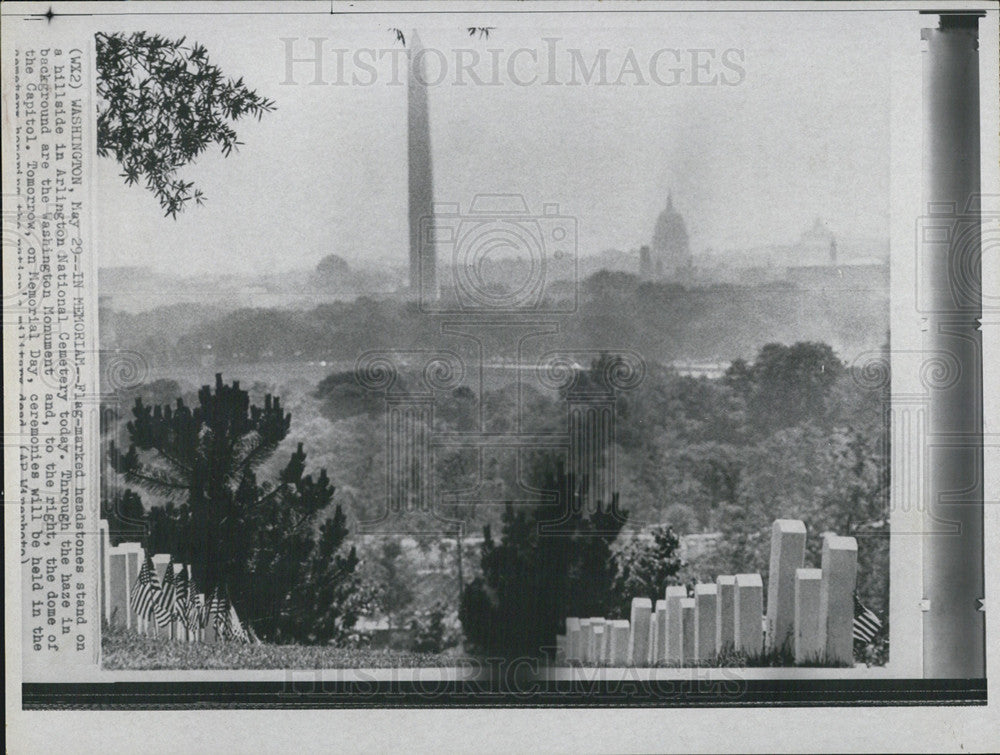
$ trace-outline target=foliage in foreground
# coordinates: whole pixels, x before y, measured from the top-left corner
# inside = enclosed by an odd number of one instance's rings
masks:
[[[566,616],[610,616],[621,601],[612,589],[615,565],[610,550],[628,515],[618,510],[617,496],[609,504],[598,502],[594,511],[584,511],[585,489],[559,466],[537,488],[559,492],[556,504],[517,509],[508,503],[504,514],[501,541],[495,543],[489,526],[485,526],[481,560],[482,574],[464,589],[459,615],[469,647],[481,652],[509,657],[537,655],[545,646],[552,646]]]
[[[190,564],[195,582],[207,596],[218,590],[230,599],[241,618],[264,640],[321,644],[346,637],[359,616],[370,611],[376,595],[357,575],[359,559],[354,548],[346,549],[347,519],[339,506],[331,507],[334,489],[323,468],[316,477],[305,473],[306,457],[301,442],[275,481],[258,482],[257,472],[288,433],[292,416],[284,412],[279,398],[266,395],[263,407],[252,405],[248,394],[237,382],[227,386],[218,374],[215,388],[203,387],[193,409],[178,398],[175,406],[147,406],[138,397],[127,430],[131,447],[123,455],[112,444],[110,454],[117,471],[129,482],[181,503],[154,507],[148,513],[149,534],[145,544],[148,551],[172,554],[176,562]]]
[[[129,185],[144,181],[147,189],[155,195],[166,215],[174,218],[192,199],[199,205],[205,200],[201,191],[176,176],[178,168],[189,164],[215,143],[226,157],[241,144],[230,124],[247,115],[258,118],[275,108],[274,102],[246,87],[241,79],[225,78],[221,70],[209,61],[206,49],[197,43],[185,44],[185,38],[171,39],[139,31],[128,35],[121,32],[96,34],[97,93],[101,101],[97,117],[98,155],[111,156],[122,166],[122,176]]]

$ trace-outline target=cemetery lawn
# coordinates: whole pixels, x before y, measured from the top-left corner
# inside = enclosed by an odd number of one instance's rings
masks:
[[[354,649],[323,646],[248,644],[229,642],[210,644],[181,642],[140,636],[129,632],[105,630],[102,640],[102,667],[109,670],[206,669],[278,669],[439,667],[456,666],[458,658],[452,655],[365,648]]]

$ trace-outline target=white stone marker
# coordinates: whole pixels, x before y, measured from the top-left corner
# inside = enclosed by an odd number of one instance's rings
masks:
[[[592,665],[599,665],[599,654],[604,640],[603,631],[606,621],[603,617],[590,617],[591,644],[588,653]],[[602,627],[602,633],[598,639],[596,631],[598,627]]]
[[[567,637],[563,634],[557,634],[555,638],[555,644],[554,665],[561,665],[565,664],[566,652],[566,645]]]
[[[579,662],[584,665],[590,662],[589,652],[591,631],[589,618],[581,618],[580,623]]]
[[[699,661],[710,661],[715,657],[716,639],[717,597],[717,584],[696,584],[694,589],[695,611],[695,653],[694,660]]]
[[[598,624],[592,624],[591,629],[591,647],[590,652],[591,662],[597,666],[603,665],[605,659],[604,655],[605,637],[605,624],[602,623]]]
[[[108,522],[102,519],[99,523],[98,541],[99,545],[99,573],[100,585],[99,589],[100,611],[103,620],[110,623],[109,569],[110,545]]]
[[[767,606],[767,648],[779,648],[787,644],[790,650],[793,642],[795,578],[796,570],[803,567],[806,537],[806,528],[802,520],[780,519],[774,522],[772,527]]]
[[[571,665],[580,661],[580,639],[581,631],[579,617],[568,617],[566,620],[566,635],[567,639],[566,660],[567,664]]]
[[[731,575],[719,575],[716,581],[717,588],[716,615],[716,653],[720,654],[731,651],[734,647],[735,639],[734,623],[735,617],[735,577]]]
[[[853,630],[854,608],[853,597],[856,583],[857,563],[857,543],[855,538],[829,535],[823,540],[819,619],[821,633],[825,634],[824,641],[826,661],[839,664],[853,665]]]
[[[752,574],[739,574],[735,576],[734,623],[735,636],[734,641],[734,648],[748,655],[759,655],[763,648],[763,587],[760,573]]]
[[[662,610],[662,601],[657,600],[653,605],[653,610],[651,614],[650,631],[649,641],[647,651],[646,666],[653,667],[656,662],[656,652],[659,635],[660,613]]]
[[[820,594],[822,571],[818,569],[801,568],[796,571],[794,625],[794,655],[796,664],[817,660],[822,657],[823,653],[819,619],[820,607]]]
[[[682,627],[680,601],[687,598],[687,591],[684,585],[672,585],[665,588],[666,610],[666,661],[678,664],[682,661]]]
[[[691,666],[695,659],[695,612],[696,602],[694,598],[683,598],[680,602],[681,628],[681,666]]]
[[[108,622],[116,625],[128,627],[131,613],[129,606],[129,594],[131,587],[129,580],[127,560],[128,552],[120,546],[116,546],[109,549],[108,576],[109,580],[108,603]]]
[[[630,624],[629,620],[612,620],[609,625],[610,630],[609,637],[609,649],[608,660],[610,666],[617,667],[623,667],[627,665],[629,648]]]
[[[668,635],[667,622],[668,612],[666,600],[656,600],[656,609],[653,617],[657,628],[653,665],[664,665],[667,659],[667,639]]]
[[[650,598],[633,598],[631,606],[630,631],[628,650],[628,664],[634,666],[643,666],[646,662],[650,632],[650,625],[652,606]]]
[[[126,551],[128,568],[128,582],[129,596],[133,586],[136,582],[145,557],[144,549],[137,543],[122,543],[120,547]],[[146,634],[148,630],[146,618],[140,619],[131,607],[131,603],[129,599],[128,616],[128,627],[142,634]]]

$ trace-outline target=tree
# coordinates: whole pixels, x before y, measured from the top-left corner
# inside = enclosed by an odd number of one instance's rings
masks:
[[[186,46],[184,37],[172,41],[154,33],[96,33],[97,94],[101,101],[97,118],[97,151],[101,157],[113,156],[123,169],[122,176],[129,186],[144,180],[147,189],[155,195],[166,215],[174,218],[192,200],[201,205],[205,198],[201,191],[177,177],[178,169],[188,164],[216,143],[226,158],[241,145],[230,123],[249,115],[258,118],[274,109],[274,102],[245,87],[242,79],[225,78],[221,70],[209,61],[205,47],[195,43]]]
[[[655,527],[649,540],[633,536],[614,556],[617,572],[615,576],[613,590],[623,608],[631,605],[632,598],[641,597],[649,598],[655,606],[656,600],[663,599],[664,589],[667,585],[680,583],[678,576],[683,563],[679,555],[680,540],[671,527]]]
[[[828,419],[830,414],[829,398],[832,390],[844,368],[829,345],[815,342],[799,342],[791,346],[775,343],[765,345],[760,351],[748,375],[745,364],[734,362],[727,375],[727,382],[733,386],[748,389],[747,402],[751,423],[764,433],[810,420],[822,423]]]
[[[220,589],[262,638],[322,642],[344,636],[374,596],[357,579],[358,556],[352,547],[346,555],[339,553],[347,537],[346,519],[339,506],[326,516],[335,491],[323,469],[316,479],[304,473],[306,456],[300,443],[275,482],[257,483],[256,470],[272,455],[289,430],[291,417],[282,410],[280,399],[266,395],[263,408],[251,405],[248,393],[236,382],[227,386],[217,374],[215,390],[203,386],[193,411],[179,398],[175,407],[148,407],[138,397],[127,430],[132,445],[125,455],[112,446],[112,462],[127,481],[183,503],[156,508],[150,515],[149,550],[164,550],[191,565],[194,579],[206,595]]]
[[[101,505],[101,518],[108,522],[109,541],[113,547],[124,542],[141,542],[146,535],[145,510],[140,496],[129,488],[123,491],[117,491],[110,497],[102,496]]]
[[[402,545],[399,539],[386,539],[382,543],[377,556],[376,563],[381,572],[381,587],[380,606],[389,619],[391,629],[395,618],[413,602],[414,594],[407,578],[408,572],[401,571],[399,561],[403,553]]]
[[[598,504],[592,512],[584,511],[585,492],[560,466],[550,472],[548,483],[542,489],[559,490],[558,503],[516,508],[508,503],[503,516],[501,542],[495,543],[489,524],[484,527],[484,541],[481,552],[482,577],[477,577],[464,589],[459,615],[468,644],[479,652],[511,658],[520,655],[538,655],[546,646],[552,646],[566,616],[612,615],[621,598],[612,590],[615,566],[610,549],[627,517],[618,508],[617,495],[612,502]]]

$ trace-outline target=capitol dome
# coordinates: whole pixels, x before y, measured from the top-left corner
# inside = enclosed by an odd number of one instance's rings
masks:
[[[672,194],[668,194],[667,206],[659,216],[655,225],[651,247],[652,262],[658,276],[677,277],[681,270],[689,268],[691,264],[691,258],[688,233],[683,218],[675,209],[672,202]]]

